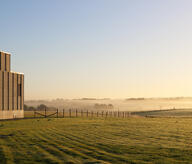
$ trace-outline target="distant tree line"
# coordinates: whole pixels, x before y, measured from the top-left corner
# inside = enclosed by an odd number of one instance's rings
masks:
[[[97,102],[94,106],[95,109],[114,109],[114,106],[111,104],[99,104]]]
[[[130,98],[126,99],[127,101],[132,100],[145,100],[145,98]]]
[[[36,110],[41,111],[46,109],[49,110],[54,110],[57,108],[53,107],[49,107],[44,104],[40,104],[40,105],[36,107],[32,106],[29,106],[25,104],[24,106],[24,110],[27,111],[32,111]]]

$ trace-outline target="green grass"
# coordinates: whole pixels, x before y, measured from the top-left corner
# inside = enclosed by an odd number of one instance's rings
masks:
[[[140,163],[192,163],[192,118],[128,118],[124,119],[110,118],[105,119],[99,118],[50,118],[44,119],[30,119],[20,120],[0,121],[0,163],[64,163],[83,163],[87,164],[100,163]]]
[[[161,117],[192,117],[192,109],[188,108],[190,109],[185,108],[187,109],[172,109],[164,110],[160,110],[146,111],[134,112],[132,113],[140,116],[142,116]]]

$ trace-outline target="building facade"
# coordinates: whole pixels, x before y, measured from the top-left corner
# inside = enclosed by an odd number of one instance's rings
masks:
[[[0,52],[0,119],[4,119],[23,118],[24,116],[24,74],[20,73],[12,72],[11,69],[11,55],[3,52]]]

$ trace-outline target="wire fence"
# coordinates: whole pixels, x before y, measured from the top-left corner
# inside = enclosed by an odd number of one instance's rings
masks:
[[[131,112],[125,111],[98,111],[74,109],[67,109],[57,110],[59,109],[54,110],[50,110],[44,109],[45,110],[40,110],[26,111],[24,112],[25,116],[25,118],[66,118],[83,117],[103,117],[107,118],[108,117],[123,118],[127,118],[131,116]]]

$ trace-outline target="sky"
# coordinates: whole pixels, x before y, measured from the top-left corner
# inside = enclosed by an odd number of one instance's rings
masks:
[[[29,100],[38,99],[49,99],[62,98],[69,99],[86,97],[99,98],[118,98],[141,97],[165,97],[192,96],[192,12],[191,8],[192,4],[192,0],[82,0],[8,0],[0,0],[1,9],[0,12],[0,50],[7,52],[12,54],[12,70],[18,72],[23,72],[25,75],[25,99]]]

